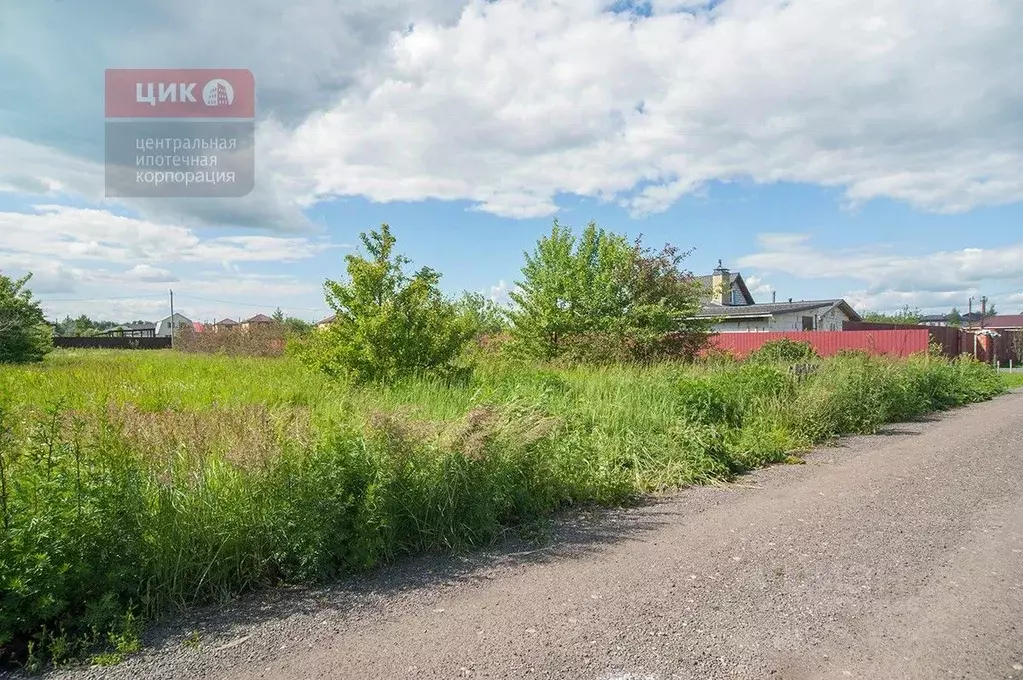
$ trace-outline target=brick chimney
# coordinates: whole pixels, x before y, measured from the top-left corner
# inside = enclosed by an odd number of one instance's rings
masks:
[[[720,258],[717,267],[713,272],[712,281],[712,292],[711,299],[713,303],[724,305],[729,305],[731,302],[731,279],[729,270],[723,267]]]

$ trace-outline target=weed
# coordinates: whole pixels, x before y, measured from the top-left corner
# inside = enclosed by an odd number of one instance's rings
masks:
[[[695,365],[541,367],[483,359],[458,381],[439,376],[409,377],[383,387],[336,384],[287,357],[265,358],[161,352],[55,352],[39,365],[0,367],[0,656],[0,662],[36,666],[91,655],[95,663],[115,663],[139,648],[140,623],[198,603],[220,601],[269,584],[320,582],[419,552],[461,550],[499,540],[509,529],[542,542],[552,512],[568,506],[624,504],[646,493],[729,479],[759,465],[793,461],[791,453],[843,434],[875,431],[882,424],[993,397],[1006,387],[994,370],[966,358],[952,362],[924,355],[901,361],[852,354],[814,362],[815,370],[795,375],[786,363],[718,361]]]

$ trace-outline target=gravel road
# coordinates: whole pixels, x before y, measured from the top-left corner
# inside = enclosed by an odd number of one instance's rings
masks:
[[[1023,395],[1018,393],[919,423],[895,426],[877,436],[851,438],[807,455],[807,465],[776,467],[751,474],[732,486],[694,489],[629,510],[568,514],[553,523],[548,542],[538,545],[511,539],[494,550],[465,557],[419,558],[327,590],[275,590],[224,608],[196,613],[150,635],[150,650],[111,669],[91,668],[52,674],[52,678],[225,678],[561,678],[601,680],[655,678],[1023,678]]]

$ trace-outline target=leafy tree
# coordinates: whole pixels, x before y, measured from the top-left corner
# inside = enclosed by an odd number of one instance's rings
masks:
[[[473,330],[452,302],[445,299],[439,289],[440,274],[426,266],[410,275],[405,272],[410,260],[394,251],[396,240],[385,223],[380,230],[362,234],[361,239],[369,257],[354,254],[346,255],[347,280],[325,282],[326,303],[335,311],[336,319],[327,329],[294,346],[299,355],[308,363],[334,376],[348,378],[357,382],[388,381],[412,374],[447,370],[471,337]]]
[[[960,310],[955,306],[951,311],[947,318],[947,322],[949,326],[956,327],[962,326],[963,319]]]
[[[509,329],[508,310],[499,305],[492,300],[477,292],[465,292],[461,298],[455,302],[457,312],[466,318],[466,323],[473,328],[476,337],[498,334]]]
[[[0,363],[24,363],[41,361],[47,353],[52,350],[52,331],[46,322],[39,302],[33,299],[31,291],[25,287],[31,276],[30,274],[16,280],[0,274]]]
[[[898,324],[903,325],[918,325],[923,315],[919,308],[912,308],[906,305],[896,313],[867,312],[863,316],[864,321],[874,323]]]
[[[288,330],[290,332],[297,335],[303,335],[309,332],[314,328],[314,324],[296,317],[288,317],[283,320],[283,323]]]
[[[525,253],[525,264],[522,269],[523,280],[517,283],[517,290],[509,294],[517,307],[511,312],[512,332],[517,345],[528,355],[545,360],[554,358],[564,352],[566,337],[587,332],[611,331],[610,325],[619,320],[626,304],[624,283],[631,259],[630,246],[623,237],[608,233],[591,222],[577,240],[570,228],[561,226],[555,219],[550,233],[539,240],[532,254]]]
[[[621,358],[648,359],[667,348],[663,341],[671,334],[701,338],[707,326],[691,319],[700,306],[701,289],[690,273],[681,269],[681,262],[689,254],[669,245],[659,252],[644,248],[640,239],[631,244],[624,236],[605,231],[591,222],[578,237],[555,221],[549,234],[540,239],[533,253],[527,253],[518,290],[510,295],[517,306],[510,313],[513,337],[518,348],[531,357],[548,360],[570,353],[611,358],[609,352]]]
[[[67,314],[64,320],[55,325],[54,330],[57,335],[67,337],[90,337],[98,335],[101,332],[110,328],[116,327],[118,323],[107,321],[96,321],[84,314],[78,317],[73,319]]]
[[[644,248],[640,238],[634,242],[630,274],[630,305],[626,309],[627,324],[625,330],[640,358],[647,359],[666,350],[677,357],[680,349],[685,356],[695,354],[705,343],[711,323],[692,318],[702,309],[701,299],[704,292],[702,286],[682,264],[691,253],[668,243],[660,251]]]
[[[283,323],[287,320],[283,311],[280,307],[277,307],[271,317],[275,322],[279,323]]]

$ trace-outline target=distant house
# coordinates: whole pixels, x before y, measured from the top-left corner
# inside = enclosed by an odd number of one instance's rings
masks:
[[[860,317],[844,299],[809,300],[765,303],[756,303],[740,273],[732,273],[720,264],[710,276],[697,277],[705,291],[702,308],[695,318],[712,322],[712,330],[719,333],[745,332],[816,331],[842,331],[844,321],[861,321]]]
[[[205,331],[206,325],[202,323],[198,322],[193,322],[192,326],[193,330],[197,333],[202,333]]]
[[[272,318],[264,314],[258,314],[241,322],[240,326],[243,330],[247,331],[257,327],[266,327],[274,324],[275,322]]]
[[[952,326],[950,314],[936,314],[921,316],[919,320],[919,325],[938,327]],[[979,312],[968,313],[960,314],[959,325],[966,327],[978,323],[983,315]],[[984,317],[988,319],[993,317]]]
[[[217,333],[222,332],[228,332],[237,328],[240,324],[236,321],[230,318],[225,318],[213,324],[213,332]]]
[[[169,316],[155,324],[154,337],[171,337],[172,333],[172,329],[179,330],[183,328],[193,328],[193,321],[180,313],[175,313],[172,317]]]
[[[919,325],[922,325],[936,327],[944,327],[950,325],[949,315],[926,315],[919,318]]]
[[[969,324],[976,329],[981,326],[985,329],[1000,331],[1023,330],[1023,315],[997,315],[984,317],[982,322],[978,319],[977,323]]]
[[[317,330],[321,330],[325,329],[331,325],[336,319],[336,315],[332,315],[316,323]]]

